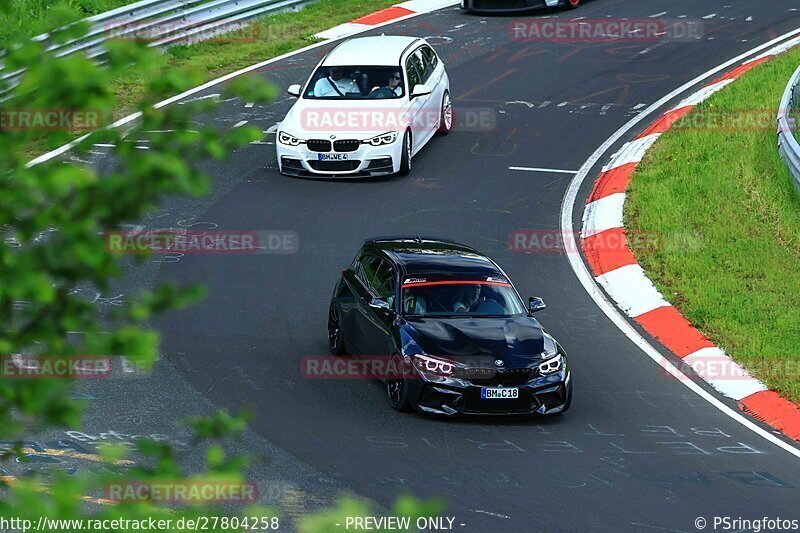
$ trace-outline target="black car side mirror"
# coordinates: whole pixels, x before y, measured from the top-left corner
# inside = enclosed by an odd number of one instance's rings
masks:
[[[530,313],[534,313],[541,310],[545,309],[546,305],[543,299],[538,297],[530,297],[528,303],[528,308]]]
[[[391,307],[387,301],[383,299],[378,298],[374,298],[369,302],[369,307],[376,311],[380,311],[385,313],[389,313],[392,311]]]

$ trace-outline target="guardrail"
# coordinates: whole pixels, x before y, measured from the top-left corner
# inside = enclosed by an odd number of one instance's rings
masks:
[[[797,132],[798,117],[800,113],[800,67],[798,67],[788,84],[781,100],[778,116],[778,144],[781,157],[787,163],[795,185],[800,193],[800,145],[796,136]]]
[[[63,43],[55,43],[50,33],[37,36],[33,40],[43,42],[46,50],[60,57],[84,52],[89,58],[102,58],[105,52],[105,42],[109,39],[144,39],[151,48],[197,42],[243,28],[248,21],[260,16],[300,7],[311,0],[142,0],[135,3],[84,19],[89,25],[89,31],[81,38]],[[4,66],[0,64],[0,79],[10,86],[17,84],[24,71],[4,72]]]

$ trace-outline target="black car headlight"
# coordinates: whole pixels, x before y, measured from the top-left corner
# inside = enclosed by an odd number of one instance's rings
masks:
[[[388,132],[369,139],[367,139],[362,141],[363,144],[368,144],[375,147],[393,144],[396,140],[398,136],[398,132]]]
[[[453,362],[435,357],[419,354],[410,356],[418,370],[444,376],[451,376],[455,373],[456,367]]]
[[[541,375],[546,375],[554,373],[559,371],[563,368],[564,364],[564,358],[561,354],[557,352],[538,365],[538,370]]]
[[[280,131],[278,134],[278,142],[285,145],[294,147],[298,146],[304,142],[302,140],[284,131]]]

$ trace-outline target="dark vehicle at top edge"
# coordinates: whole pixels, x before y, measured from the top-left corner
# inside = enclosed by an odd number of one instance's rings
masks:
[[[550,7],[563,7],[569,9],[576,9],[582,4],[582,0],[461,0],[461,8],[467,11],[482,13],[509,13],[522,12]]]
[[[540,298],[530,298],[527,307],[504,272],[494,261],[472,248],[448,240],[403,236],[368,239],[337,282],[329,309],[328,329],[330,350],[335,355],[350,355],[369,360],[385,361],[384,372],[374,375],[384,382],[391,406],[400,411],[416,410],[423,413],[443,415],[468,414],[558,414],[566,412],[572,401],[571,373],[565,351],[531,314],[546,307]]]

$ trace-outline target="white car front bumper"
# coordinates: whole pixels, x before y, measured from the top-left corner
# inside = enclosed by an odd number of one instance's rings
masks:
[[[338,145],[333,144],[337,141],[327,140],[325,135],[320,135],[314,140],[306,141],[298,146],[289,146],[276,141],[276,149],[279,168],[282,174],[291,176],[304,177],[332,178],[347,177],[355,178],[388,175],[399,172],[403,148],[402,138],[398,138],[394,143],[377,147],[359,142],[356,148],[354,139],[337,139]],[[353,142],[352,147],[347,147],[346,142]],[[330,150],[325,150],[327,142]]]

